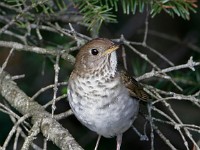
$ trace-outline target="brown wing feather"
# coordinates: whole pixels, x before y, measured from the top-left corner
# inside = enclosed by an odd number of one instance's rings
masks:
[[[120,69],[122,70],[119,70],[121,78],[123,83],[129,91],[131,96],[132,96],[140,100],[147,101],[150,99],[148,94],[143,90],[143,88],[133,77],[129,76],[129,73],[128,75],[127,71]]]

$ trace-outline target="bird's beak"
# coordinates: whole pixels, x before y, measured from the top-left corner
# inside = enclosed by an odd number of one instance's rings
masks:
[[[103,56],[107,55],[111,53],[119,48],[119,45],[114,45],[110,47],[110,48],[103,52],[102,56]]]

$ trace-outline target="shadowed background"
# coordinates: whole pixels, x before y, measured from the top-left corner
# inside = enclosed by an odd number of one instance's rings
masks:
[[[192,55],[194,60],[200,61],[200,13],[198,8],[196,14],[191,13],[191,19],[187,21],[177,17],[173,18],[166,14],[162,13],[153,18],[149,17],[149,25],[147,43],[152,47],[164,55],[176,65],[185,63]],[[54,70],[53,66],[54,62],[54,58],[48,56],[25,52],[14,51],[5,70],[7,71],[12,75],[16,75],[25,74],[25,78],[17,80],[18,86],[29,96],[33,95],[42,87],[53,84],[54,80]],[[99,32],[99,37],[104,37],[112,39],[119,38],[123,34],[126,39],[130,41],[142,41],[144,34],[144,27],[146,13],[137,13],[134,15],[124,15],[120,9],[117,13],[116,11],[118,23],[107,24],[103,24]],[[98,136],[79,123],[73,115],[60,121],[65,128],[67,128],[84,149],[93,150]],[[200,67],[197,67],[195,73],[188,69],[185,69],[170,73],[170,74],[184,90],[183,94],[191,94],[200,89]],[[194,106],[185,101],[175,101],[171,100],[170,102],[173,108],[180,118],[186,123],[200,125],[200,120],[199,116],[200,110]],[[136,54],[126,47],[126,58],[129,72],[136,77],[145,73],[151,71],[151,67]],[[133,130],[130,129],[123,135],[122,150],[129,150],[133,149],[144,150],[150,149],[150,141],[141,141]],[[42,31],[43,39],[37,44],[41,46],[48,45],[69,46],[75,44],[70,42],[70,38],[53,33]],[[179,149],[185,149],[181,138],[176,129],[170,126],[158,124],[163,133],[170,139],[172,139],[172,143]],[[7,135],[12,127],[12,123],[7,115],[0,112],[0,145],[2,145]],[[158,78],[151,78],[142,82],[164,90],[175,91],[180,93],[170,82],[162,80]],[[70,74],[73,68],[73,65],[61,59],[60,63],[59,82],[63,81],[67,81]],[[139,46],[135,46],[139,51],[147,54],[159,67],[164,68],[169,67],[169,65],[158,57],[148,50]],[[102,138],[100,142],[99,149],[105,149],[114,150],[116,143],[115,138],[109,139]],[[53,89],[45,92],[36,99],[40,104],[44,104],[53,98]],[[56,109],[55,113],[65,112],[69,107],[67,100],[62,100],[56,104]],[[145,121],[144,116],[140,115],[134,124],[134,126],[142,132]],[[10,49],[2,47],[0,49],[0,64],[3,64],[8,54]],[[155,133],[155,149],[169,149],[160,139]],[[78,25],[72,24],[76,31],[90,36],[87,29]],[[1,40],[15,40],[14,38],[4,35],[0,37]],[[66,93],[66,87],[63,86],[59,88],[59,94]],[[57,149],[50,141],[48,149]],[[199,134],[193,134],[194,138],[198,141],[200,138]],[[39,144],[42,137],[41,134],[36,140]],[[147,131],[148,138],[150,133],[149,127],[147,124]],[[64,27],[69,28],[67,22],[66,24],[62,23]],[[161,109],[165,109],[162,105],[158,105]],[[119,57],[122,57],[121,52],[119,49]],[[142,108],[145,110],[145,104],[142,104]],[[75,56],[77,51],[71,53]],[[190,143],[190,148],[192,148],[192,144]],[[0,26],[2,26],[1,20],[0,22]],[[10,145],[10,150],[12,145]]]

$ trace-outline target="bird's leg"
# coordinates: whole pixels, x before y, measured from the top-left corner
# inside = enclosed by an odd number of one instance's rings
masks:
[[[98,135],[98,138],[96,143],[95,148],[94,150],[97,150],[101,137],[101,135]]]
[[[117,150],[120,150],[121,145],[122,141],[122,134],[118,134],[117,137]]]

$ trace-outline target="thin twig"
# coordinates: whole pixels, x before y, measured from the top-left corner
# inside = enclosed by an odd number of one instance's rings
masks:
[[[53,92],[54,90],[53,97],[52,110],[51,115],[52,113],[52,119],[54,116],[54,112],[56,108],[55,103],[56,103],[56,99],[58,90],[58,79],[60,67],[59,67],[60,53],[58,52],[56,57],[56,61],[54,65],[55,76],[54,77],[54,85]]]
[[[64,94],[60,96],[55,99],[55,102],[57,102],[64,98],[68,97],[66,96],[68,95]],[[53,101],[52,99],[51,101],[50,101],[44,105],[42,106],[45,108],[46,108],[51,105],[52,105]]]
[[[32,127],[30,131],[29,135],[25,140],[21,149],[22,150],[29,150],[30,149],[30,145],[31,145],[34,139],[36,139],[36,136],[39,134],[40,130],[40,122],[39,121],[35,123]]]
[[[54,115],[54,117],[56,120],[60,120],[68,117],[73,114],[73,113],[71,109],[67,111],[66,112]]]
[[[0,66],[0,74],[1,74],[7,65],[8,62],[14,50],[14,48],[12,48],[9,53],[7,57],[2,66],[1,68]]]
[[[16,123],[12,128],[9,133],[2,147],[2,150],[6,150],[6,148],[8,145],[8,144],[10,141],[13,135],[17,130],[17,128],[19,125],[20,124],[24,122],[24,120],[25,120],[30,117],[30,114],[25,114],[27,115],[22,116]]]
[[[146,44],[148,32],[148,27],[149,21],[148,23],[149,15],[150,12],[149,11],[149,6],[147,4],[146,8],[146,12],[145,25],[145,30],[142,44],[145,46]]]
[[[153,127],[155,131],[159,136],[166,144],[167,145],[169,146],[171,150],[177,150],[173,145],[164,135],[159,129],[157,129],[159,128],[154,125]]]
[[[47,150],[47,138],[44,138],[43,146],[43,150]]]
[[[139,77],[137,77],[138,82],[140,80],[141,80],[149,78],[155,76],[157,74],[167,73],[170,72],[186,68],[188,68],[194,71],[195,71],[194,67],[197,66],[199,66],[200,64],[200,62],[194,62],[192,57],[190,57],[190,58],[186,64],[178,65],[179,66],[170,67],[165,69],[159,70],[161,71],[156,71],[152,70],[151,72],[147,73],[146,73],[143,75]]]
[[[0,41],[0,46],[10,48],[14,48],[14,49],[19,51],[21,50],[29,52],[33,52],[39,54],[43,54],[55,56],[57,55],[57,50],[48,50],[44,48],[31,46],[21,44],[21,43],[14,42],[8,41],[10,42],[6,41]],[[72,63],[76,62],[75,61],[75,58],[71,55],[69,54],[65,55],[67,54],[62,54],[65,56],[60,56],[64,59],[67,60]]]
[[[33,100],[37,98],[38,96],[44,92],[49,89],[54,88],[54,86],[56,85],[53,84],[49,85],[45,87],[42,88],[34,94],[31,98]],[[66,86],[67,84],[67,82],[61,82],[57,84],[58,88],[60,86],[64,86],[62,85]]]
[[[15,137],[13,146],[13,150],[17,150],[17,145],[19,141],[20,132],[22,131],[21,128],[17,128],[16,134]]]
[[[29,6],[24,8],[24,10],[20,11],[22,12],[17,15],[18,16],[13,17],[13,19],[8,23],[0,29],[0,34],[1,34],[6,30],[18,20],[22,17],[23,17],[23,14],[28,11],[37,6],[38,5],[40,5],[44,3],[48,2],[48,0],[41,0],[37,2],[32,4],[32,5]]]
[[[149,118],[148,119],[150,124],[151,132],[150,134],[151,138],[151,150],[154,150],[154,130],[153,126],[154,122],[153,124],[152,113],[152,103],[150,103],[147,105],[148,113],[149,117],[148,115]]]

